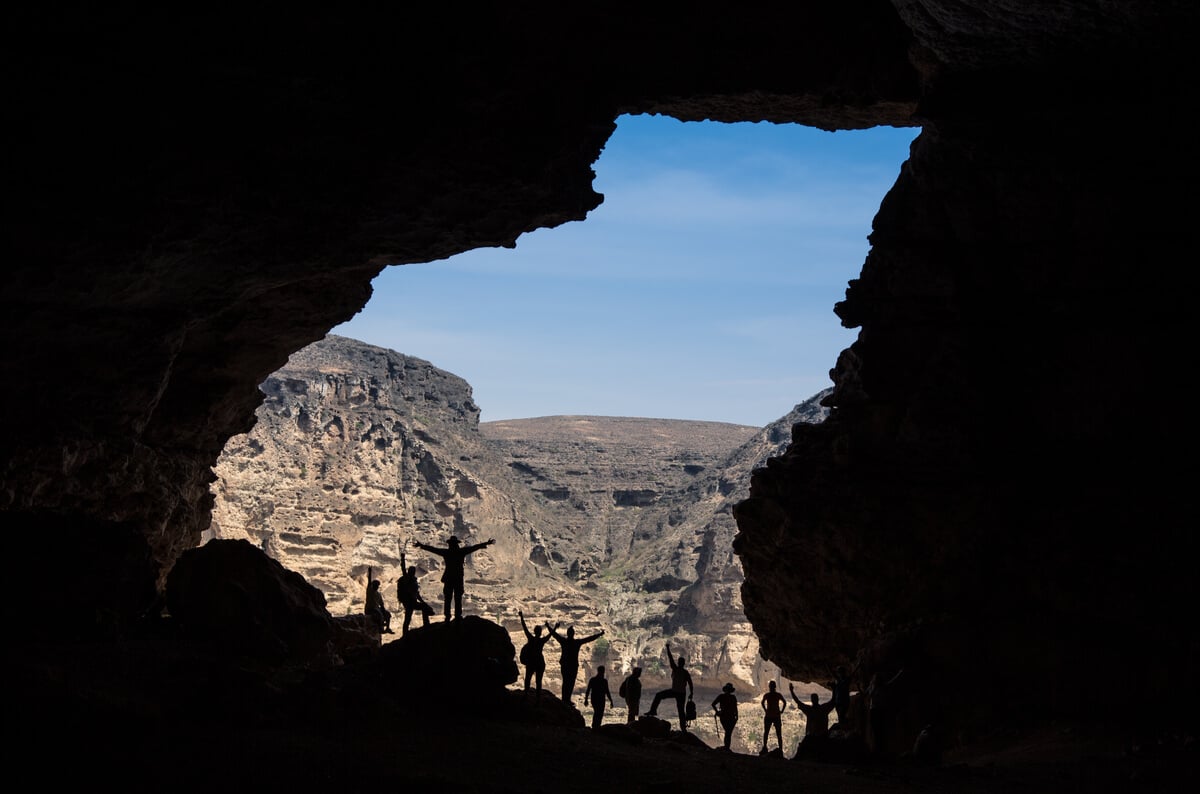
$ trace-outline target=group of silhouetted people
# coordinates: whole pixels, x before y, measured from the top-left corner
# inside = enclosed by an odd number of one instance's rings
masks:
[[[445,566],[441,578],[444,599],[443,612],[445,621],[461,618],[464,587],[464,561],[470,554],[493,544],[494,539],[471,545],[463,546],[457,536],[449,536],[446,547],[436,547],[418,542],[414,544],[419,548],[441,557]],[[402,574],[396,582],[397,599],[404,611],[402,633],[407,634],[414,612],[421,615],[423,625],[427,626],[434,610],[420,594],[419,583],[416,566],[408,566],[405,552],[400,552]],[[391,613],[386,607],[381,590],[381,582],[373,576],[373,569],[369,567],[364,613],[374,619],[378,624],[382,633],[394,633],[391,627]]]
[[[546,669],[544,650],[546,644],[553,638],[561,648],[559,660],[562,678],[561,699],[563,703],[571,704],[579,667],[579,655],[581,647],[603,636],[604,630],[584,637],[577,637],[573,625],[562,634],[558,632],[561,623],[536,625],[531,631],[521,610],[517,611],[526,640],[520,652],[520,661],[525,667],[524,690],[527,694],[533,685],[536,703],[541,697],[543,676]],[[687,731],[687,723],[695,718],[694,703],[694,684],[683,657],[673,657],[669,644],[665,647],[672,673],[672,683],[669,688],[656,693],[646,716],[656,716],[659,703],[668,698],[676,702],[681,731]],[[599,665],[585,688],[584,701],[593,707],[592,728],[600,727],[606,708],[615,706],[604,665]],[[642,692],[641,667],[636,665],[621,683],[618,692],[627,709],[627,723],[633,723],[639,714]]]
[[[545,647],[552,639],[560,646],[561,701],[571,705],[579,670],[581,647],[604,636],[604,630],[580,638],[572,625],[560,634],[561,623],[544,622],[530,629],[521,610],[517,610],[526,640],[520,652],[520,662],[525,666],[524,692],[533,688],[539,701],[546,667]],[[814,692],[807,703],[800,699],[791,683],[788,688],[797,709],[805,715],[805,734],[797,748],[797,757],[817,750],[829,738],[829,716],[836,711],[837,723],[845,723],[850,713],[851,679],[845,667],[838,666],[830,683],[831,699],[824,704]],[[464,562],[469,555],[494,543],[494,539],[466,546],[452,535],[444,548],[415,542],[416,547],[443,558],[443,614],[446,621],[461,619],[464,584]],[[671,673],[671,686],[655,693],[645,717],[657,717],[659,705],[665,700],[674,701],[681,731],[687,731],[688,723],[695,719],[694,683],[683,656],[674,656],[668,643],[664,646]],[[902,669],[889,677],[874,674],[864,692],[866,699],[868,745],[874,754],[883,755],[889,690],[902,673]],[[436,610],[421,596],[416,566],[409,566],[405,553],[400,555],[402,573],[396,583],[397,599],[404,611],[402,633],[408,634],[413,614],[419,613],[425,627]],[[760,700],[763,716],[761,755],[767,755],[772,731],[779,751],[783,751],[782,716],[789,705],[772,680]],[[584,699],[593,709],[592,728],[600,727],[606,708],[615,706],[604,666],[600,664],[586,685]],[[723,747],[729,750],[738,720],[738,701],[733,683],[726,683],[711,707],[723,731]],[[392,633],[391,613],[385,605],[380,582],[369,567],[364,611],[384,633]],[[641,667],[635,666],[621,683],[618,692],[627,707],[627,723],[634,723],[639,715],[642,692]],[[919,738],[925,746],[932,744],[932,726],[927,726]]]
[[[558,632],[561,623],[556,622],[552,627],[549,623],[536,626],[531,632],[526,622],[523,611],[517,610],[526,641],[520,653],[520,660],[526,667],[525,680],[525,692],[530,689],[531,679],[536,685],[536,695],[540,699],[543,675],[546,668],[544,646],[553,638],[560,646],[560,663],[562,682],[561,698],[564,703],[570,703],[579,671],[579,656],[582,646],[598,639],[605,634],[603,630],[585,637],[577,637],[573,626],[567,628],[565,635]],[[601,666],[599,673],[602,679],[604,670]],[[542,634],[543,625],[547,634]],[[592,688],[589,681],[589,694]]]
[[[785,698],[777,689],[777,682],[769,681],[767,692],[760,698],[760,706],[763,712],[762,745],[759,754],[767,756],[770,736],[773,731],[779,753],[783,752],[782,725],[782,716],[788,706]],[[811,694],[809,703],[802,702],[797,695],[793,684],[789,684],[789,690],[796,706],[806,717],[805,736],[801,743],[819,741],[828,735],[828,717],[837,705],[835,700],[822,704],[818,694]],[[722,693],[713,700],[712,707],[723,731],[723,747],[727,750],[731,749],[733,732],[739,720],[738,703],[733,683],[726,683],[722,689]]]

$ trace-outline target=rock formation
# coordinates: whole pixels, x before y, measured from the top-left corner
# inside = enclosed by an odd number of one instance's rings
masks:
[[[664,639],[690,658],[702,692],[713,694],[729,679],[745,691],[759,691],[776,671],[758,656],[758,643],[741,609],[741,566],[732,553],[732,505],[748,496],[751,471],[787,446],[792,423],[821,421],[828,413],[814,396],[766,429],[710,422],[604,417],[550,417],[482,423],[468,383],[417,358],[332,335],[297,352],[261,385],[265,396],[253,430],[232,439],[216,465],[215,500],[209,537],[248,540],[320,589],[332,615],[361,614],[368,570],[384,584],[385,600],[395,608],[401,550],[420,575],[425,598],[441,612],[440,558],[415,548],[416,541],[441,547],[450,534],[469,544],[495,537],[495,545],[468,558],[467,610],[507,626],[517,647],[524,641],[517,611],[522,608],[530,624],[560,621],[586,634],[604,629],[605,641],[590,648],[593,663],[606,665],[615,676],[641,665],[648,690],[665,687]],[[551,664],[546,686],[557,687],[557,668]]]
[[[854,656],[863,675],[906,666],[893,737],[902,742],[923,717],[946,723],[959,753],[1036,721],[1113,721],[1128,748],[1158,747],[1197,710],[1193,509],[1187,472],[1192,324],[1186,275],[1200,159],[1183,113],[1198,88],[1193,39],[1200,11],[1185,0],[1005,0],[824,0],[786,4],[744,3],[699,15],[692,6],[568,4],[422,5],[346,12],[84,8],[27,7],[10,14],[5,273],[0,501],[11,591],[78,608],[81,619],[54,624],[10,606],[10,630],[43,643],[15,655],[24,689],[13,713],[34,759],[63,744],[41,715],[47,708],[77,725],[80,748],[101,733],[146,780],[175,767],[139,751],[150,738],[169,762],[195,762],[194,746],[173,747],[161,713],[115,686],[97,697],[70,698],[64,669],[129,682],[164,669],[163,661],[125,653],[179,555],[196,547],[211,521],[213,466],[229,438],[250,429],[269,373],[362,308],[382,267],[439,260],[472,247],[513,245],[524,232],[584,219],[600,202],[591,168],[621,113],[660,113],[687,120],[795,123],[833,130],[889,125],[921,127],[897,183],[881,201],[865,266],[836,312],[859,336],[833,366],[832,414],[761,468],[737,514],[744,608],[767,657],[800,678],[835,658]],[[1133,682],[1135,698],[1100,698],[1112,681]]]

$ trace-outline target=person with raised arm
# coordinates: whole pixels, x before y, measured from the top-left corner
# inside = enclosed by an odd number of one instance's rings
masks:
[[[407,566],[405,553],[401,551],[401,566],[403,573],[397,581],[397,597],[404,610],[404,615],[402,627],[402,634],[407,634],[413,613],[419,610],[423,622],[423,626],[427,626],[434,610],[422,597],[419,590],[419,583],[415,566]]]
[[[531,632],[526,623],[523,613],[519,609],[518,613],[526,640],[520,652],[520,661],[525,665],[524,690],[527,694],[530,688],[532,678],[536,684],[536,694],[535,701],[540,701],[543,677],[546,666],[544,655],[544,647],[551,639],[551,633],[542,634],[543,626],[539,625]],[[555,629],[560,624],[555,623]]]
[[[583,645],[600,638],[604,634],[603,630],[587,637],[576,638],[574,626],[568,627],[565,637],[557,633],[556,629],[559,624],[552,627],[546,624],[550,634],[561,646],[560,661],[562,680],[562,700],[564,704],[570,704],[573,696],[573,689],[577,678],[579,666],[579,653]]]
[[[694,697],[694,684],[690,673],[686,668],[686,660],[681,654],[677,659],[673,657],[668,642],[665,648],[670,667],[672,683],[670,687],[655,694],[648,712],[647,716],[657,716],[657,709],[661,701],[666,698],[671,698],[676,701],[679,721],[681,731],[687,732],[687,722],[684,697],[691,701]]]
[[[444,619],[448,622],[451,618],[451,610],[453,605],[454,620],[462,619],[462,600],[464,588],[464,562],[467,556],[494,543],[494,538],[478,544],[462,546],[457,536],[449,536],[445,549],[417,542],[413,545],[419,548],[442,557],[446,565],[441,578],[443,584],[444,604]]]
[[[800,700],[795,691],[794,684],[789,683],[789,690],[797,708],[805,715],[805,730],[803,738],[797,748],[797,755],[806,755],[819,752],[820,746],[829,736],[829,716],[836,706],[836,702],[832,699],[822,705],[818,694],[814,693],[810,695],[811,701],[808,705]]]

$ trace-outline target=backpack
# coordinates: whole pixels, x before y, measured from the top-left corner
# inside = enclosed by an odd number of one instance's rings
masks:
[[[624,679],[619,686],[619,696],[623,698],[626,697],[627,691],[626,683],[628,679]]]
[[[690,699],[687,702],[685,710],[685,719],[688,721],[695,721],[697,718],[696,706],[694,700]]]
[[[519,657],[522,664],[529,664],[532,660],[533,655],[531,644],[527,643],[522,646]]]

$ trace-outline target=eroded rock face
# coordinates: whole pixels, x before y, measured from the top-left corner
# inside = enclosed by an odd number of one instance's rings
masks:
[[[524,644],[518,611],[523,609],[529,626],[560,622],[586,635],[604,629],[604,641],[588,648],[587,658],[618,675],[642,665],[648,688],[666,684],[664,640],[689,658],[704,693],[730,680],[745,690],[761,689],[776,671],[759,656],[757,640],[741,611],[741,567],[731,550],[733,503],[748,496],[750,471],[787,445],[791,423],[820,421],[828,413],[814,397],[766,429],[720,423],[603,417],[551,417],[480,424],[469,384],[425,361],[335,335],[300,350],[262,385],[266,398],[252,432],[233,438],[216,466],[214,519],[208,537],[249,541],[320,589],[334,616],[362,614],[368,571],[381,581],[397,632],[401,621],[395,587],[404,560],[418,569],[423,594],[442,617],[441,558],[416,548],[416,542],[442,547],[452,534],[468,545],[494,538],[496,543],[468,557],[466,611],[508,626],[515,644]],[[552,664],[545,683],[557,688],[558,670]]]
[[[212,468],[227,439],[250,428],[265,377],[366,304],[370,279],[387,263],[428,262],[481,245],[510,245],[522,232],[584,218],[598,203],[590,169],[620,112],[666,112],[682,119],[791,122],[837,130],[881,124],[922,125],[911,161],[881,207],[868,261],[838,313],[860,338],[837,362],[831,419],[764,468],[738,517],[745,606],[768,655],[795,673],[854,652],[880,670],[914,658],[934,682],[989,681],[992,697],[956,704],[918,686],[909,702],[942,704],[974,725],[1022,706],[1023,681],[1069,682],[1058,711],[1087,713],[1103,675],[1146,684],[1122,716],[1148,716],[1144,702],[1195,710],[1197,670],[1188,604],[1195,603],[1193,510],[1178,458],[1190,446],[1191,311],[1179,270],[1192,260],[1190,204],[1176,200],[1198,177],[1194,142],[1177,115],[1196,92],[1194,3],[894,0],[732,6],[726,13],[674,15],[649,6],[617,15],[591,5],[460,10],[431,4],[380,15],[208,15],[186,19],[104,9],[68,14],[18,11],[10,98],[9,251],[3,275],[4,438],[0,448],[0,506],[7,526],[132,528],[145,545],[120,543],[119,626],[143,611],[146,568],[157,569],[157,584],[210,523]],[[63,603],[85,603],[90,580],[63,578]],[[68,570],[101,565],[67,544]]]

